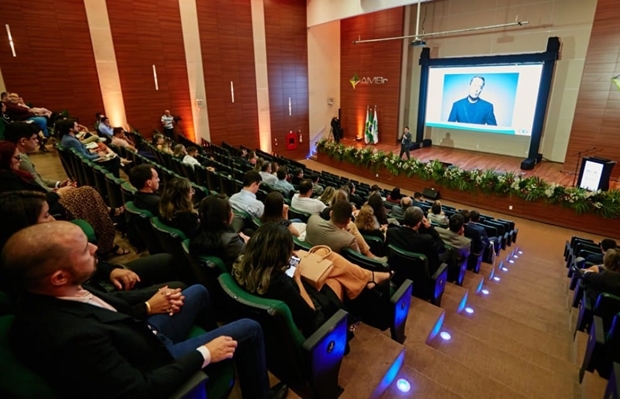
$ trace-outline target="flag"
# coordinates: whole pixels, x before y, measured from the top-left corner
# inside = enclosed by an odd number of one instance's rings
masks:
[[[378,137],[378,120],[377,116],[376,105],[374,111],[374,116],[372,122],[372,130],[371,128],[372,142],[375,144],[377,144],[379,140]]]
[[[369,106],[367,106],[366,117],[364,127],[364,140],[367,145],[369,142],[369,129],[371,121],[370,120],[370,115]]]

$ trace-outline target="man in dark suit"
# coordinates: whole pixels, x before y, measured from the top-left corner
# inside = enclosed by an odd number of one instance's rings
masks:
[[[264,398],[270,396],[265,359],[262,330],[256,322],[243,319],[190,339],[186,338],[190,328],[202,318],[203,326],[214,325],[207,318],[209,302],[208,294],[204,286],[196,285],[182,291],[167,288],[129,292],[123,297],[90,292],[81,285],[95,272],[97,262],[94,255],[98,247],[89,243],[79,227],[67,222],[51,222],[32,226],[18,232],[9,239],[2,253],[2,263],[8,273],[20,284],[24,291],[17,305],[16,317],[10,333],[11,344],[17,357],[26,365],[46,378],[61,397],[120,398],[165,398],[200,369],[230,358],[235,358],[243,397]],[[279,396],[287,387],[280,386]]]
[[[409,126],[405,126],[403,134],[401,138],[401,148],[399,156],[399,158],[402,158],[403,154],[406,154],[408,161],[410,158],[410,149],[412,138],[412,136],[409,130]]]
[[[604,256],[609,249],[614,249],[618,246],[615,240],[606,238],[600,242],[601,253],[594,255],[590,255],[586,257],[586,263],[592,263],[595,265],[599,265],[603,263]]]
[[[132,168],[129,174],[129,179],[132,185],[138,190],[134,195],[134,205],[140,209],[146,210],[155,216],[159,216],[159,206],[161,198],[157,191],[158,191],[160,180],[157,171],[148,164],[140,164]]]
[[[488,236],[484,227],[478,224],[480,216],[479,212],[475,210],[470,210],[472,211],[462,213],[466,222],[464,235],[466,237],[471,239],[471,252],[475,254],[479,254],[483,252],[493,244],[492,240]]]
[[[392,245],[405,250],[422,254],[427,257],[429,271],[431,275],[435,273],[440,265],[439,253],[444,250],[443,242],[438,233],[426,218],[423,211],[419,207],[412,206],[406,210],[402,226],[392,225],[388,227],[386,238],[386,245]]]
[[[456,122],[489,125],[496,126],[497,124],[494,113],[493,104],[479,98],[485,84],[485,78],[481,76],[475,76],[470,80],[468,96],[458,101],[454,102],[448,119],[449,122]]]
[[[361,208],[364,204],[366,201],[356,193],[356,188],[354,183],[350,181],[347,185],[349,189],[349,201],[355,205],[357,209],[361,209]]]

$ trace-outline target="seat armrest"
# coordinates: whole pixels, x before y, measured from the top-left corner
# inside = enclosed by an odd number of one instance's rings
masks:
[[[613,362],[613,369],[611,374],[605,391],[604,398],[615,399],[620,399],[620,387],[618,384],[620,381],[620,364]]]
[[[594,316],[590,330],[586,351],[580,371],[579,376],[579,382],[582,382],[585,371],[592,372],[599,367],[605,356],[605,335],[602,317]]]
[[[448,265],[443,262],[438,269],[431,277],[434,282],[434,291],[431,297],[431,303],[437,306],[440,306],[442,297],[444,292],[447,279],[448,275]]]
[[[169,399],[175,399],[206,398],[206,384],[208,380],[208,376],[202,371],[200,370],[195,373],[182,385],[169,396]]]
[[[586,331],[590,325],[592,321],[593,313],[593,308],[594,304],[590,298],[587,294],[584,288],[580,306],[578,312],[579,312],[574,334],[575,336],[577,331]]]
[[[402,344],[406,340],[405,332],[407,319],[411,303],[412,290],[413,286],[413,281],[409,279],[406,279],[390,298],[391,309],[393,313],[393,321],[390,329],[392,339]]]
[[[445,263],[443,263],[431,277],[433,280],[437,280],[442,273],[447,272],[448,265]]]
[[[338,381],[340,368],[347,344],[348,321],[348,313],[342,309],[339,310],[323,324],[320,328],[304,341],[302,348],[304,352],[304,357],[307,361],[310,384],[317,397],[322,398],[337,398],[342,391]]]

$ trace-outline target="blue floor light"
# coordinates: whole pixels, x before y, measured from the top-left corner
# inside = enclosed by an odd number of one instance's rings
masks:
[[[482,294],[487,295],[489,294],[489,290],[488,289],[484,289],[480,292],[482,292]]]
[[[512,259],[508,260],[509,263],[513,264],[516,262]]]
[[[496,281],[500,281],[500,277],[496,276],[492,278],[494,279],[492,280]]]
[[[466,313],[471,314],[472,314],[474,313],[474,309],[472,307],[466,306],[468,307],[464,307],[466,308],[464,309]]]
[[[448,341],[452,338],[451,337],[450,333],[446,332],[447,331],[442,331],[440,334],[440,336],[443,340]]]
[[[410,391],[411,387],[410,383],[406,380],[401,378],[397,380],[397,386],[398,390],[405,393]]]
[[[507,272],[509,269],[505,267],[502,267],[501,270],[505,272]]]

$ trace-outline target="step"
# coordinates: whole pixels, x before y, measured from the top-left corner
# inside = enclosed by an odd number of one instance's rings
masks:
[[[465,399],[495,399],[499,398],[524,399],[526,396],[489,377],[470,368],[465,364],[423,343],[406,340],[404,345],[407,349],[405,360],[405,365],[420,373],[449,390],[456,393]]]
[[[493,299],[498,301],[504,299],[514,305],[515,308],[524,309],[528,310],[532,316],[547,319],[553,318],[558,320],[565,321],[567,313],[565,302],[559,299],[549,300],[548,296],[543,294],[539,296],[539,292],[523,290],[523,292],[511,288],[516,284],[506,281],[506,276],[497,276],[496,274],[495,278],[500,278],[500,281],[493,280],[486,283],[486,287],[494,293]]]
[[[463,281],[463,287],[468,289],[470,291],[470,295],[473,295],[479,293],[485,283],[485,279],[483,275],[474,273],[474,272],[468,270]]]
[[[480,270],[480,274],[487,280],[491,279],[495,274],[496,270],[496,266],[486,263],[482,262]]]
[[[355,336],[350,342],[350,353],[344,357],[340,371],[339,378],[340,384],[345,389],[340,398],[379,398],[393,381],[404,360],[405,350],[403,346],[383,334],[378,330],[364,324],[360,324],[355,331]]]
[[[569,335],[568,321],[570,316],[567,312],[563,318],[559,316],[555,319],[549,319],[534,317],[528,312],[531,309],[535,309],[535,307],[528,308],[516,305],[517,299],[510,300],[502,299],[501,297],[495,298],[496,291],[490,291],[488,295],[482,297],[479,295],[469,297],[469,304],[475,307],[481,307],[492,311],[540,330],[540,331],[555,335],[561,339],[567,339]]]
[[[573,348],[572,359],[573,363],[580,367],[581,367],[586,351],[589,338],[589,333],[580,331],[577,331],[573,342],[572,350]]]
[[[406,337],[406,341],[420,342],[424,343],[429,342],[439,333],[445,316],[445,310],[418,298],[412,297],[411,305],[408,316],[405,333]],[[389,330],[383,333],[389,337],[390,335]]]
[[[574,375],[562,376],[519,358],[510,352],[494,348],[480,339],[471,336],[457,329],[453,329],[444,324],[443,330],[451,334],[451,340],[445,340],[438,337],[431,342],[431,346],[453,359],[458,361],[475,371],[502,383],[529,398],[552,399],[564,399],[574,397],[578,386]]]
[[[445,290],[442,298],[441,307],[446,310],[446,313],[459,313],[463,310],[467,303],[469,292],[466,288],[456,285],[452,283],[446,283]]]
[[[560,277],[552,279],[548,279],[540,277],[537,277],[535,273],[524,275],[516,275],[510,268],[508,272],[501,272],[503,273],[496,272],[494,276],[497,276],[506,281],[516,286],[530,289],[530,292],[542,292],[549,293],[563,297],[566,292],[566,286],[564,282],[564,277]]]
[[[604,396],[608,381],[601,377],[596,374],[585,372],[583,380],[581,384],[581,394],[580,398],[585,399],[598,398],[603,398]]]
[[[492,348],[504,351],[512,354],[524,361],[532,363],[547,370],[563,376],[568,376],[573,379],[577,379],[578,368],[574,363],[570,361],[565,357],[559,357],[554,354],[546,353],[535,347],[529,342],[524,342],[518,341],[513,338],[505,336],[479,323],[475,319],[475,309],[473,314],[463,312],[458,315],[448,315],[444,324],[444,329],[455,329],[478,339],[484,342]]]
[[[524,323],[523,320],[516,320],[509,317],[500,312],[496,312],[477,305],[470,300],[469,305],[474,310],[473,314],[466,316],[471,320],[494,332],[499,336],[509,338],[551,355],[556,356],[561,359],[570,360],[571,358],[572,348],[569,339],[560,339],[556,336],[548,333]],[[446,316],[446,320],[450,320],[455,319],[456,315],[451,314]]]
[[[413,397],[417,398],[440,399],[463,399],[463,397],[458,395],[429,378],[418,372],[405,364],[401,369],[394,380],[405,379],[410,384],[410,391],[404,392],[399,390],[396,383],[392,383],[388,388],[381,399],[399,399]]]

